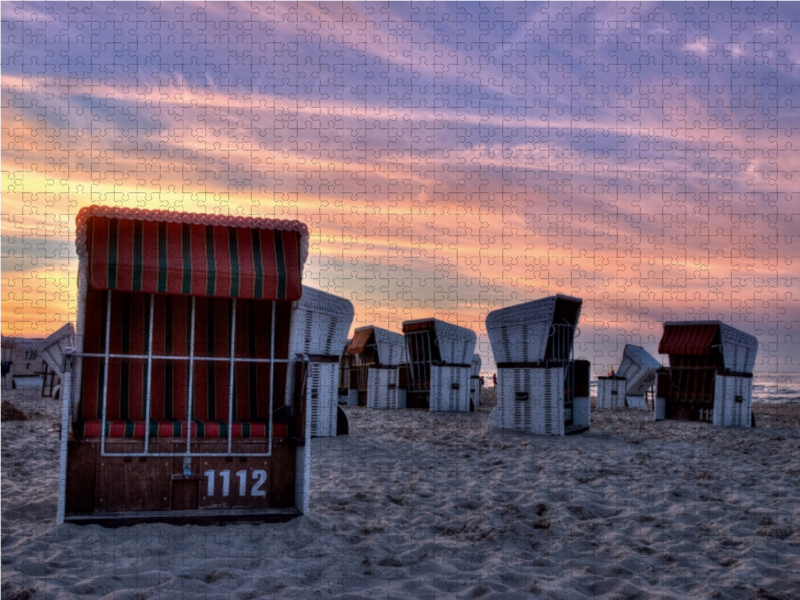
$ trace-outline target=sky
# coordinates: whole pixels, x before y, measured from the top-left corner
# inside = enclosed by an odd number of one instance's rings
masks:
[[[800,150],[800,5],[768,3],[562,3],[447,4],[409,3],[2,3],[2,334],[41,338],[75,317],[77,288],[73,220],[80,207],[95,204],[300,219],[311,228],[311,248],[303,282],[346,297],[355,304],[355,327],[372,323],[399,332],[402,320],[432,316],[476,330],[485,370],[494,366],[484,323],[488,311],[561,292],[584,299],[575,356],[591,360],[595,374],[618,365],[625,343],[641,344],[656,357],[664,320],[720,319],[759,337],[756,371],[777,377],[800,372]]]

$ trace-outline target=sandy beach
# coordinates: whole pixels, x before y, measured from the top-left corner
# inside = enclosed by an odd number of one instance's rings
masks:
[[[147,524],[112,529],[99,526],[55,525],[57,487],[59,402],[38,397],[36,389],[3,393],[28,419],[2,422],[2,598],[286,598],[538,598],[559,599],[800,598],[800,406],[756,404],[757,429],[733,431],[690,422],[653,422],[651,414],[637,411],[593,411],[590,432],[559,439],[490,430],[486,426],[494,391],[488,389],[483,407],[471,415],[348,408],[351,436],[314,439],[311,514],[283,524],[234,524],[226,526],[182,526]]]

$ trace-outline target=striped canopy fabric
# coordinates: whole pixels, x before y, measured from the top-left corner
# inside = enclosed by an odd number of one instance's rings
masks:
[[[689,355],[711,355],[712,346],[719,331],[719,324],[665,324],[662,338],[660,342],[658,352],[662,354]]]
[[[105,207],[89,207],[79,211],[77,243],[79,256],[86,261],[88,285],[96,289],[197,296],[281,300],[295,300],[300,299],[302,271],[307,252],[308,235],[306,226],[300,222],[151,211],[116,209]]]
[[[361,354],[364,350],[369,342],[373,334],[373,329],[371,328],[365,328],[355,331],[351,342],[345,351],[350,355],[354,355]]]

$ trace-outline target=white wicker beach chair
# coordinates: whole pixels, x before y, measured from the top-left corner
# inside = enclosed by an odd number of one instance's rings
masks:
[[[470,367],[443,366],[431,366],[430,411],[457,412],[470,412],[470,396],[469,392],[470,376]]]
[[[339,366],[342,348],[346,346],[348,332],[354,317],[354,307],[348,299],[303,285],[301,298],[293,304],[294,327],[290,345],[290,360],[296,361],[298,356],[307,355],[310,363],[308,374],[307,391],[308,406],[312,416],[312,436],[336,436],[339,378]],[[290,362],[290,376],[287,381],[290,393],[294,380],[293,374],[296,365]]]
[[[398,371],[396,367],[383,368],[377,367],[369,367],[368,372],[367,395],[367,407],[381,409],[392,409],[405,408],[405,406],[401,406],[398,397]]]
[[[405,408],[404,403],[399,395],[398,383],[399,377],[398,368],[405,358],[405,347],[402,335],[376,326],[366,326],[355,329],[353,341],[347,350],[354,358],[354,369],[359,369],[357,394],[355,404],[361,403],[370,408],[390,409]]]
[[[558,294],[557,295],[494,311],[487,315],[486,326],[498,369],[498,403],[490,416],[488,425],[545,435],[562,435],[588,428],[590,420],[588,382],[588,362],[572,360],[572,347],[582,303],[580,299]],[[576,362],[582,362],[581,369],[576,369]],[[580,383],[576,377],[576,371],[580,373]]]
[[[627,379],[620,376],[615,376],[611,377],[599,377],[597,391],[597,409],[612,409],[623,408],[625,403],[627,384]]]
[[[626,407],[647,410],[646,393],[655,385],[656,373],[661,366],[658,360],[653,357],[642,347],[626,343],[623,353],[623,358],[615,375],[626,378],[626,389],[623,395]]]
[[[353,304],[347,299],[303,285],[301,299],[295,302],[293,308],[293,317],[295,325],[290,346],[290,356],[300,354],[335,356],[339,357],[346,343],[348,332],[354,316]]]
[[[409,397],[425,398],[429,411],[470,411],[470,377],[474,352],[477,341],[477,335],[469,329],[447,323],[438,319],[428,318],[407,321],[403,322],[406,351],[410,374],[409,389]]]
[[[72,323],[67,323],[45,339],[42,343],[39,355],[47,367],[47,372],[43,373],[44,380],[43,393],[49,396],[60,397],[61,378],[63,373],[63,359],[65,351],[75,346],[75,330]],[[46,387],[50,388],[48,392],[44,391]]]

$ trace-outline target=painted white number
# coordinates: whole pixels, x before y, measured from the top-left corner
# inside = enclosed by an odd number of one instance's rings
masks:
[[[239,496],[246,496],[246,491],[247,471],[245,470],[239,470],[236,474],[239,478]]]
[[[255,481],[250,491],[250,496],[255,497],[266,497],[266,490],[262,489],[267,480],[267,472],[264,470],[253,470],[252,477]],[[236,475],[239,479],[238,493],[240,497],[247,496],[247,470],[236,471]],[[215,481],[216,471],[210,470],[203,473],[207,479],[207,497],[213,497],[215,493]],[[218,473],[222,479],[222,496],[227,497],[230,493],[230,470],[225,470]]]
[[[253,476],[256,480],[256,481],[252,488],[251,492],[251,496],[256,497],[266,497],[266,491],[261,489],[261,486],[266,482],[267,476],[266,471],[262,470],[253,470]]]
[[[207,497],[214,497],[214,482],[215,470],[210,470],[203,473],[208,478],[207,491]]]

